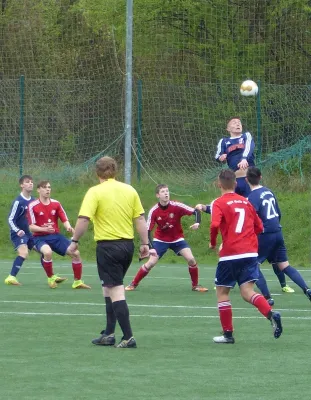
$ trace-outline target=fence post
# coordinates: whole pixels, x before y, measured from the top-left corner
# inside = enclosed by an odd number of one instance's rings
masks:
[[[257,119],[257,144],[256,142],[257,148],[257,160],[258,164],[260,164],[262,156],[262,143],[261,124],[261,84],[260,80],[258,80],[257,85],[258,85],[257,104],[257,109],[256,113]]]
[[[24,100],[25,92],[25,79],[24,75],[20,75],[19,85],[19,89],[20,111],[19,132],[19,139],[20,143],[19,150],[19,173],[21,177],[23,175],[24,153],[24,104],[25,98]]]
[[[141,180],[141,161],[142,141],[142,80],[138,80],[137,87],[138,96],[137,100],[138,104],[137,109],[138,109],[137,116],[137,179],[139,183]]]

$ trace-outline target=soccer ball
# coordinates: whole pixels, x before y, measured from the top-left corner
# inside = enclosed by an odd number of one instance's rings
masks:
[[[256,83],[254,81],[250,80],[246,80],[241,84],[240,91],[241,95],[246,96],[255,96],[258,92],[258,87]]]

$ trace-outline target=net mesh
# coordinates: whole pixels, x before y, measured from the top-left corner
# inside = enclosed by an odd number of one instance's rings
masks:
[[[301,175],[303,160],[310,151],[311,94],[310,81],[311,40],[311,8],[308,0],[257,0],[253,1],[239,0],[134,0],[133,66],[134,78],[132,149],[133,153],[133,175],[158,183],[165,182],[175,189],[181,191],[204,189],[217,174],[219,166],[214,159],[215,148],[220,138],[226,135],[226,121],[233,116],[240,115],[244,128],[252,133],[256,143],[257,163],[267,168],[281,167],[289,173],[298,169]],[[0,90],[2,106],[0,110],[0,170],[2,174],[18,175],[21,170],[35,175],[73,178],[82,171],[88,169],[100,155],[107,154],[114,156],[122,163],[124,149],[125,45],[126,2],[119,0],[64,0],[7,0],[2,2],[2,11],[0,17]],[[251,79],[260,84],[260,97],[241,97],[239,87],[244,79]]]

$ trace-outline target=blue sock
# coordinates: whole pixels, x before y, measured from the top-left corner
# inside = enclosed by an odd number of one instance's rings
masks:
[[[296,269],[289,265],[289,266],[284,269],[283,270],[284,273],[294,282],[304,291],[308,288],[308,286],[301,275]]]
[[[271,298],[271,295],[268,288],[266,280],[260,269],[259,270],[259,278],[256,282],[256,284],[259,289],[264,297],[267,299]]]
[[[22,266],[22,265],[25,260],[26,259],[20,256],[17,256],[13,263],[13,265],[10,274],[11,275],[16,277],[19,271]]]
[[[279,269],[277,265],[278,264],[273,263],[272,265],[273,269],[274,272],[277,277],[282,288],[286,286],[286,280],[284,272]]]

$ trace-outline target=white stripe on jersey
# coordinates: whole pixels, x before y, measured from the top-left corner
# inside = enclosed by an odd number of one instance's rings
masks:
[[[236,260],[236,259],[249,258],[258,257],[258,253],[243,253],[245,254],[240,254],[228,256],[224,256],[219,258],[219,261]]]
[[[216,161],[220,156],[221,150],[221,147],[223,139],[222,139],[218,142],[217,149],[215,157]]]
[[[147,223],[147,229],[150,230],[151,218],[154,211],[159,207],[157,203],[156,205],[151,208],[148,214]]]
[[[30,203],[28,206],[29,213],[31,221],[31,224],[36,224],[36,221],[35,216],[33,211],[33,207],[41,202],[40,201],[39,199],[37,200],[36,200]]]
[[[10,226],[13,231],[18,232],[19,230],[19,229],[13,222],[14,217],[15,219],[17,209],[19,204],[19,202],[17,199],[14,203],[10,214],[8,220]]]
[[[193,213],[195,210],[194,208],[186,205],[182,203],[173,201],[170,201],[169,205],[170,204],[176,206],[177,206]]]
[[[250,152],[251,147],[252,137],[250,133],[251,132],[245,132],[246,139],[245,148],[245,149],[243,153],[243,157],[248,157]]]
[[[60,202],[56,200],[52,199],[50,199],[51,203],[55,202],[53,203],[58,203],[65,216],[68,222],[68,218],[67,215]]]

